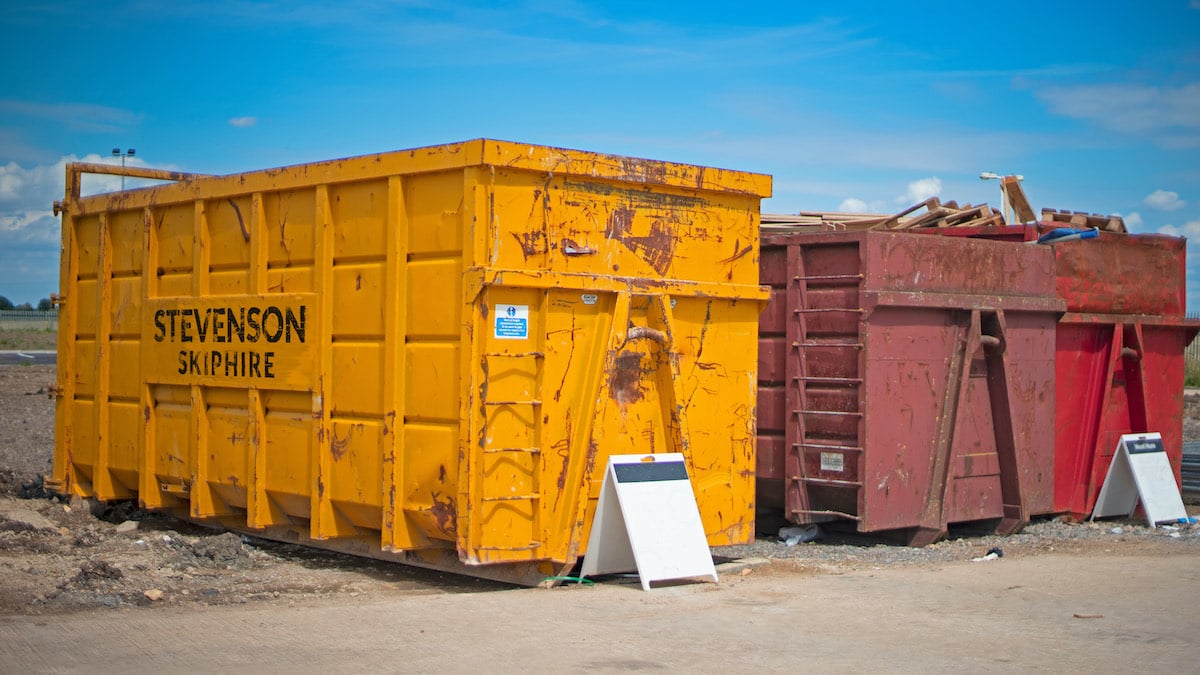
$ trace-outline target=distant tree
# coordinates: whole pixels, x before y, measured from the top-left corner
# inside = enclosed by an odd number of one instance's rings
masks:
[[[48,299],[44,298],[39,301],[37,307],[38,311],[48,311],[52,309],[52,302]]]
[[[13,303],[6,297],[0,295],[0,311],[9,310],[13,310]]]
[[[15,306],[11,308],[17,310],[29,311],[33,309],[32,305],[27,302]]]

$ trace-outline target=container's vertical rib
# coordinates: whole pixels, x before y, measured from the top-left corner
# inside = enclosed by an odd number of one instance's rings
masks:
[[[267,459],[265,434],[266,426],[261,392],[258,387],[249,387],[247,405],[248,439],[246,465],[250,476],[246,486],[247,524],[250,528],[259,529],[278,524],[281,518],[272,508],[267,491]],[[268,291],[268,249],[266,245],[267,228],[263,193],[255,192],[252,196],[250,220],[249,294],[260,297]]]
[[[96,456],[92,477],[94,495],[104,500],[117,498],[110,472],[110,447],[111,441],[109,396],[111,385],[110,381],[112,352],[111,345],[112,268],[111,213],[105,212],[100,214],[99,241],[99,262],[97,272],[97,303],[95,319],[96,333],[95,337],[96,359],[93,365],[95,371],[93,404],[95,408]]]
[[[57,341],[56,394],[56,438],[52,477],[53,487],[65,494],[79,494],[73,458],[74,443],[75,379],[72,374],[75,367],[79,296],[78,285],[79,251],[76,231],[78,202],[81,174],[69,164],[67,168],[61,231],[59,298],[60,302]]]
[[[314,290],[318,299],[320,335],[324,337],[320,345],[312,403],[312,419],[313,427],[312,442],[314,483],[311,487],[311,509],[310,536],[318,541],[336,535],[338,531],[331,494],[332,455],[329,445],[331,428],[331,407],[328,396],[331,387],[333,302],[330,296],[333,290],[333,260],[334,228],[328,184],[315,186],[315,231]]]
[[[157,420],[155,408],[155,388],[147,376],[149,372],[146,362],[149,357],[149,349],[143,349],[140,360],[143,375],[139,384],[144,427],[141,439],[142,449],[139,477],[139,503],[145,508],[161,508],[168,502],[158,484],[157,452],[155,436]],[[159,276],[157,272],[159,247],[154,210],[150,207],[145,207],[143,219],[143,265],[142,308],[148,308],[150,299],[159,297]]]
[[[192,447],[191,460],[192,469],[190,497],[190,512],[192,517],[199,518],[209,517],[225,510],[218,508],[218,501],[209,483],[210,464],[210,451],[208,445],[208,417],[203,385],[194,384],[189,388],[192,413],[189,418]],[[209,264],[211,257],[211,241],[205,200],[194,201],[191,293],[193,298],[199,299],[209,297]]]
[[[532,506],[532,540],[530,545],[537,541],[534,555],[539,558],[547,557],[545,552],[549,538],[545,529],[547,493],[545,488],[549,481],[543,480],[547,466],[546,457],[546,422],[535,413],[533,435],[533,447],[539,450],[529,459],[532,465],[531,478],[533,494],[540,496]],[[540,291],[540,305],[538,309],[538,328],[532,335],[536,341],[534,348],[535,352],[542,355],[546,354],[548,348],[546,328],[550,320],[549,316],[551,309],[551,291],[544,289]],[[537,400],[547,400],[545,376],[546,365],[544,356],[534,356],[535,372],[534,395]]]
[[[403,180],[398,176],[389,176],[388,181],[385,232],[386,257],[383,296],[384,339],[383,354],[383,485],[381,545],[384,550],[400,550],[414,547],[423,538],[415,532],[404,513],[404,474],[405,462],[404,423],[406,407],[406,347],[408,330],[407,311],[407,263],[409,234]]]
[[[463,170],[464,188],[464,208],[461,217],[464,230],[462,258],[464,269],[473,272],[465,278],[479,278],[482,284],[464,283],[464,296],[461,300],[460,361],[461,367],[459,455],[459,476],[456,506],[457,544],[460,558],[469,562],[477,561],[477,550],[481,542],[481,520],[478,508],[483,489],[477,475],[482,466],[482,446],[486,429],[486,411],[484,403],[488,381],[482,354],[488,323],[487,264],[488,239],[492,224],[494,189],[492,174],[479,167],[470,167]]]

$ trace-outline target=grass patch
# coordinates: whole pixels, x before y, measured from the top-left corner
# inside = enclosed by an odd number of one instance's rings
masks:
[[[0,350],[14,350],[21,351],[32,350],[36,351],[47,350],[54,351],[57,347],[57,332],[56,327],[48,326],[43,322],[39,325],[9,327],[8,325],[0,326]]]
[[[1184,383],[1186,387],[1200,387],[1200,364],[1187,364],[1185,368],[1185,381]]]

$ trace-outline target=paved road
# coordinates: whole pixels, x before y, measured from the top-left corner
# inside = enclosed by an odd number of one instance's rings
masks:
[[[813,672],[1195,672],[1200,624],[1200,570],[1193,555],[1119,556],[1098,552],[1092,555],[1045,555],[925,568],[894,568],[829,574],[761,568],[749,575],[724,577],[720,583],[673,586],[643,592],[636,586],[615,584],[548,590],[526,589],[464,594],[339,596],[292,604],[284,602],[197,608],[159,606],[130,610],[101,610],[63,616],[0,616],[0,672],[158,673],[163,672],[534,672]]]
[[[52,365],[56,363],[56,351],[19,351],[5,350],[0,352],[0,365],[19,365],[23,364]]]

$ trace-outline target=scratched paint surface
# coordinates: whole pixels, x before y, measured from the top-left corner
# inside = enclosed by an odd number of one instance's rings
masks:
[[[54,482],[78,495],[129,499],[270,536],[336,544],[367,554],[411,551],[411,562],[448,568],[504,561],[522,572],[489,574],[523,581],[563,569],[581,554],[608,454],[685,452],[711,544],[745,542],[753,536],[756,319],[764,296],[758,285],[758,201],[770,192],[769,177],[738,172],[483,140],[220,177],[197,177],[153,188],[85,198],[70,193],[79,176],[68,171],[61,284],[60,371]]]

